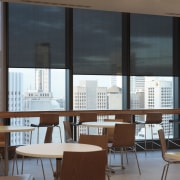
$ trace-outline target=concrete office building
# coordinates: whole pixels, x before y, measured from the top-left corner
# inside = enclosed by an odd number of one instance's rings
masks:
[[[111,110],[116,109],[118,109],[116,110],[122,109],[122,89],[116,86],[114,86],[108,89],[108,109],[113,109]]]
[[[156,78],[155,80],[150,78],[146,78],[145,83],[145,98],[144,96],[145,104],[145,109],[165,109],[165,108],[169,109],[173,108],[173,84],[172,80],[168,79],[166,80],[160,78]],[[169,124],[169,120],[173,118],[171,114],[164,114],[163,117],[163,121],[162,125],[166,135],[168,135],[169,131],[169,126],[172,126]],[[170,127],[170,133],[172,136],[172,127]]]
[[[88,80],[86,81],[81,81],[79,86],[75,86],[74,88],[73,97],[74,106],[73,109],[76,110],[94,110],[103,109],[107,109],[107,88],[105,87],[98,87],[97,81],[92,81]]]
[[[154,78],[150,77],[132,77],[131,79],[133,82],[131,88],[131,105],[132,109],[156,109],[173,108],[173,87],[172,83],[173,83],[172,79],[170,79],[166,78],[166,79],[158,77]],[[169,119],[172,119],[172,115],[163,115],[163,124],[162,124],[165,131],[166,136],[169,132],[169,127],[170,129],[170,133],[172,136],[172,127],[169,123]],[[136,115],[136,120],[141,121],[145,121],[146,116],[142,115]],[[137,128],[137,132],[141,131],[141,126],[140,124]]]

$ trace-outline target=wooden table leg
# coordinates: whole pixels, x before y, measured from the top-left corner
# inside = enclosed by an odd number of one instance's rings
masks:
[[[55,178],[56,180],[60,180],[60,176],[61,166],[61,160],[63,159],[59,158],[56,158],[56,173]]]

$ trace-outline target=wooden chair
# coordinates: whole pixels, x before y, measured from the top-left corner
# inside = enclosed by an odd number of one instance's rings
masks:
[[[57,127],[59,128],[60,138],[60,142],[62,142],[61,129],[59,123],[59,114],[49,113],[44,113],[40,114],[40,120],[39,124],[31,124],[32,127],[34,127],[38,128],[37,133],[37,143],[39,143],[39,128],[42,127],[47,127],[52,126]],[[31,133],[31,141],[32,139],[32,131]]]
[[[112,128],[104,129],[103,127],[103,134],[106,134],[108,138],[108,146],[111,146],[114,136],[114,129],[116,128]],[[131,117],[129,116],[125,117],[128,118],[125,120],[123,119],[121,119],[122,118],[124,117],[125,116],[120,117],[121,116],[115,116],[115,118],[119,117],[120,119],[114,119],[110,120],[112,119],[106,119],[103,121],[108,122],[114,121],[117,122],[126,122],[126,121],[127,120],[129,124],[130,120],[128,117]],[[116,152],[118,152],[118,149],[116,148],[112,149],[114,148],[111,148],[111,152],[115,153],[114,154],[114,159],[115,157]],[[128,157],[126,152],[126,158],[128,164]],[[124,115],[125,114],[121,114],[123,115]]]
[[[106,173],[107,155],[106,150],[101,150],[103,151],[82,152],[69,152],[65,151],[63,157],[62,166],[60,175],[60,179],[63,180],[105,180]]]
[[[92,135],[80,134],[79,141],[79,143],[86,144],[94,145],[99,146],[103,149],[106,150],[107,155],[108,157],[108,137],[105,135]],[[107,169],[107,174],[108,180],[110,179],[110,175],[109,171],[110,172],[108,168]]]
[[[115,119],[104,119],[105,122],[109,122],[113,121],[118,122],[123,122],[132,123],[132,115],[130,114],[115,114]],[[108,130],[103,129],[103,133],[104,135],[107,130],[107,132],[108,138],[108,142],[109,142],[111,143],[113,139],[114,132],[114,128],[110,128],[106,129]]]
[[[5,167],[4,164],[4,160],[3,160],[5,156],[5,133],[0,133],[0,148],[2,148],[2,153],[0,153],[0,162],[1,160],[0,165],[2,170],[4,171]],[[15,146],[8,146],[9,156],[10,158],[13,157],[14,152],[16,147],[19,146],[19,145]],[[0,122],[0,126],[3,126],[5,124],[2,122]],[[10,152],[10,148],[12,148],[13,152],[11,154]],[[5,176],[5,173],[4,174]]]
[[[143,125],[145,130],[144,139],[144,149],[146,152],[147,148],[147,143],[148,141],[146,135],[147,137],[146,126],[147,125],[149,125],[151,130],[151,140],[149,141],[151,144],[151,148],[153,151],[154,147],[153,145],[155,144],[156,146],[160,146],[159,144],[154,141],[154,136],[155,132],[153,131],[153,127],[156,123],[157,126],[157,124],[161,124],[162,122],[162,113],[156,112],[151,112],[153,113],[148,113],[146,114],[146,118],[145,122],[137,121],[136,120],[136,124],[141,124]],[[137,141],[137,146],[138,144],[139,143],[141,143]]]
[[[103,127],[102,134],[107,136],[108,138],[108,143],[112,143],[114,134],[114,128],[106,128],[108,129],[104,128]],[[111,121],[115,122],[113,121],[118,122],[123,122],[123,120],[121,119],[104,119],[104,122],[113,122]]]
[[[97,113],[89,112],[82,112],[84,113],[80,113],[79,117],[79,121],[76,123],[70,123],[74,126],[76,126],[76,128],[80,126],[83,122],[93,122],[97,121]],[[79,135],[79,128],[77,132],[78,132]],[[89,133],[89,128],[88,130],[88,135]]]
[[[161,130],[158,130],[158,133],[161,146],[162,157],[163,159],[166,163],[164,166],[161,178],[161,180],[166,180],[169,167],[170,164],[180,164],[180,152],[171,151],[167,151],[166,141],[165,138],[163,129],[159,129]]]
[[[123,161],[123,155],[124,151],[129,152],[127,151],[131,151],[135,153],[135,155],[138,167],[139,173],[140,175],[141,173],[140,168],[136,152],[135,137],[135,124],[116,124],[115,126],[114,135],[113,139],[112,144],[109,148],[110,154],[111,155],[112,150],[114,153],[114,149],[118,148],[119,150],[120,148],[121,160],[121,167],[124,168]],[[111,163],[111,158],[110,160],[110,166],[113,167],[113,165]]]
[[[25,175],[11,176],[0,176],[0,180],[35,180],[35,179],[32,175],[28,174],[23,174]]]
[[[66,143],[71,143],[75,142],[73,139],[72,133],[71,126],[70,122],[68,120],[64,120],[66,121],[63,121],[64,126],[65,140]]]
[[[80,134],[79,140],[78,142],[82,144],[87,144],[99,146],[103,149],[105,149],[107,151],[108,148],[107,143],[108,141],[107,136],[103,135],[94,135]]]

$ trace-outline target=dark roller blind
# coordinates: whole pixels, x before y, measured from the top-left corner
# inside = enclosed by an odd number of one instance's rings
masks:
[[[142,76],[169,76],[173,75],[173,32],[173,21],[172,17],[149,15],[131,14],[130,19],[131,24],[130,25],[130,34],[131,32],[130,41],[130,75],[135,76],[141,75]]]
[[[99,75],[122,75],[122,34],[121,13],[98,11],[86,10],[74,9],[73,14],[74,19],[73,24],[73,33],[74,39],[73,50],[73,74]]]
[[[9,3],[8,10],[8,61],[8,66],[11,68],[67,68],[65,64],[65,9],[63,8],[50,6],[30,5],[21,4],[13,3]]]

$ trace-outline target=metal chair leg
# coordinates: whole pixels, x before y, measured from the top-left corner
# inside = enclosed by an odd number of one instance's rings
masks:
[[[41,158],[40,157],[41,165],[43,173],[44,180],[45,180],[45,175],[43,163]]]
[[[12,174],[13,175],[14,175],[14,171],[15,163],[16,163],[17,174],[19,174],[18,166],[17,159],[17,154],[15,153],[13,160]]]

